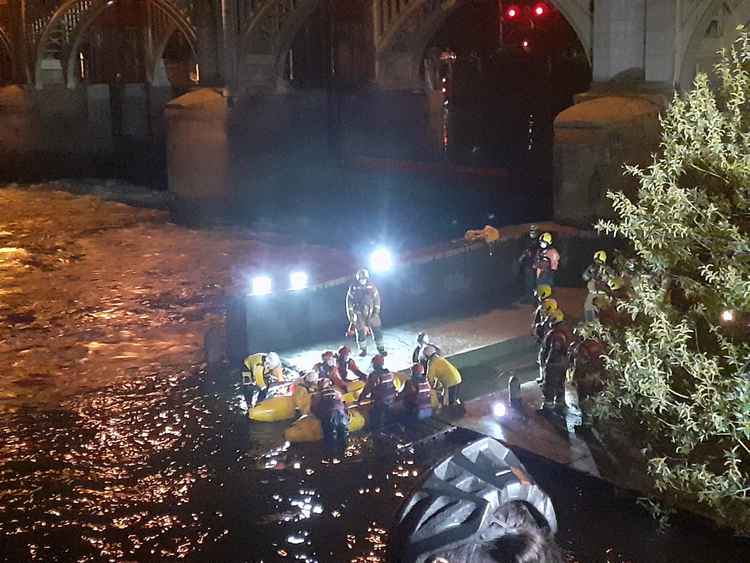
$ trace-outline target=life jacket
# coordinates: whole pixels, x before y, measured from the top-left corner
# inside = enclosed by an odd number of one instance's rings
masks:
[[[373,392],[373,399],[375,403],[389,405],[393,403],[396,395],[396,391],[393,374],[386,370],[377,374],[378,382],[375,386]]]
[[[431,394],[432,390],[430,385],[426,378],[413,379],[413,383],[416,384],[416,398],[413,406],[417,410],[422,410],[427,408],[431,408]]]
[[[555,272],[559,269],[560,256],[557,250],[551,247],[541,251],[537,256],[536,265],[537,275],[550,271]]]
[[[373,284],[369,282],[365,285],[355,282],[350,286],[349,290],[351,297],[351,305],[356,312],[364,314],[365,317],[369,316],[373,311],[375,303],[375,298],[377,290]]]
[[[345,408],[340,394],[332,387],[330,386],[318,392],[318,400],[316,410],[316,415],[320,418],[326,418],[331,416],[335,412],[345,412]]]
[[[249,356],[244,360],[244,364],[248,371],[250,372],[253,383],[260,389],[265,389],[267,385],[264,375],[265,373],[264,366],[266,354],[257,353]]]

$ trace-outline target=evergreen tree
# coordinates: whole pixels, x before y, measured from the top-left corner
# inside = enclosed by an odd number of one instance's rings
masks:
[[[698,503],[719,520],[747,533],[750,527],[750,286],[750,36],[744,32],[730,51],[722,52],[714,89],[705,73],[698,76],[690,93],[676,97],[662,118],[662,147],[649,168],[628,167],[627,172],[637,178],[640,188],[632,201],[622,193],[609,193],[616,219],[597,223],[597,230],[623,239],[631,248],[635,261],[627,293],[616,301],[619,321],[588,324],[585,331],[607,343],[608,387],[597,404],[596,414],[628,426],[643,443],[656,488],[663,494]]]

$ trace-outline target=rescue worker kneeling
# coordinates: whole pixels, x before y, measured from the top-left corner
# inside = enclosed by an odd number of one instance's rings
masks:
[[[332,450],[342,450],[346,447],[348,436],[348,414],[340,393],[335,389],[329,378],[320,378],[318,382],[318,391],[312,396],[311,411],[320,421],[326,447]]]
[[[411,377],[405,384],[404,389],[400,395],[403,419],[406,424],[412,424],[420,420],[428,418],[432,416],[432,389],[425,376],[424,367],[419,363],[414,363],[411,369]]]
[[[430,384],[438,391],[441,396],[441,404],[445,406],[456,406],[461,404],[460,395],[460,388],[462,381],[462,377],[458,369],[438,353],[437,349],[431,345],[427,345],[424,350],[424,354],[427,366],[426,371],[426,377]]]
[[[362,403],[365,398],[372,396],[373,404],[369,417],[369,426],[371,430],[378,430],[390,421],[391,410],[394,404],[396,396],[396,391],[393,374],[388,369],[384,367],[384,359],[382,355],[376,355],[372,361],[372,371],[362,392],[358,400],[358,404]]]

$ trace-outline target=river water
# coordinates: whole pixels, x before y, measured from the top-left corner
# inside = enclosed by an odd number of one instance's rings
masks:
[[[340,461],[324,457],[316,446],[287,447],[280,425],[250,425],[234,405],[237,381],[224,370],[208,371],[202,360],[202,333],[222,317],[224,296],[246,283],[247,271],[304,263],[314,277],[351,271],[351,259],[343,252],[302,244],[272,234],[230,229],[193,231],[171,224],[166,213],[58,191],[48,186],[0,188],[0,396],[0,559],[7,561],[275,561],[279,560],[385,562],[389,528],[400,505],[418,483],[422,471],[476,434],[460,431],[424,450],[398,449],[393,442],[374,442],[365,435],[354,437]],[[558,538],[572,561],[749,561],[747,546],[692,521],[662,535],[629,495],[523,453],[525,462],[557,503],[562,527]]]

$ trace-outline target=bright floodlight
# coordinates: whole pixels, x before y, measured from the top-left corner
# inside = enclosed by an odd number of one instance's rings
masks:
[[[290,274],[290,289],[294,291],[299,290],[305,289],[308,285],[308,274],[304,272],[298,271],[300,272],[294,272]]]
[[[380,247],[373,252],[370,257],[370,266],[373,271],[378,272],[386,272],[393,268],[393,257],[390,251],[386,248]]]
[[[507,411],[505,404],[501,402],[499,402],[494,404],[492,408],[494,416],[499,418],[505,416]]]
[[[270,277],[266,276],[257,276],[252,279],[252,295],[263,295],[271,293],[272,289],[272,281]]]
[[[726,323],[732,323],[735,319],[735,314],[733,310],[724,310],[721,314],[721,320]]]

